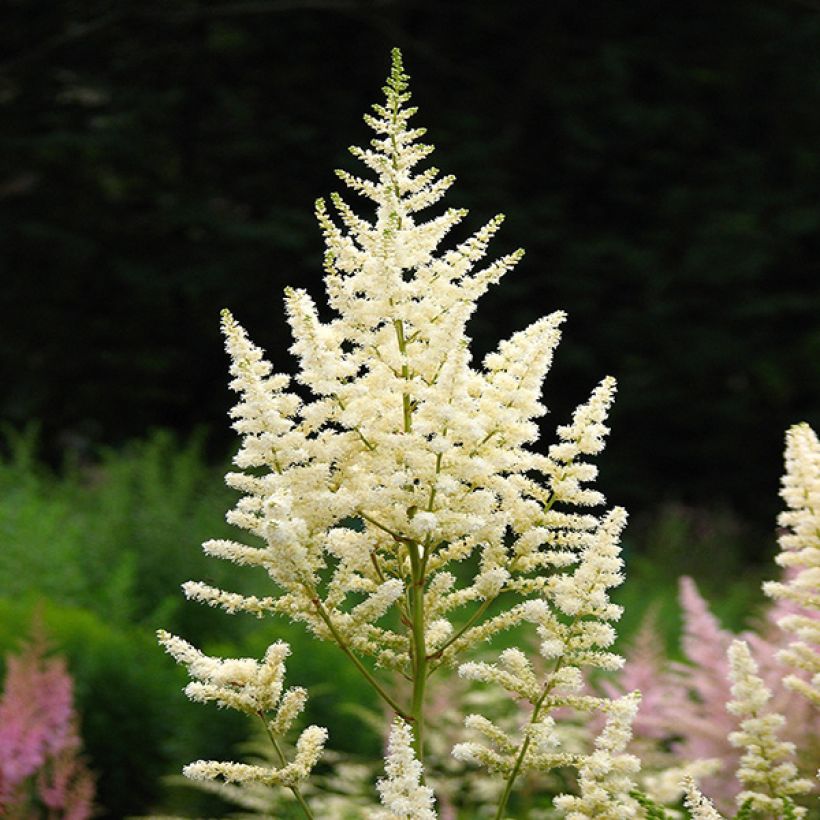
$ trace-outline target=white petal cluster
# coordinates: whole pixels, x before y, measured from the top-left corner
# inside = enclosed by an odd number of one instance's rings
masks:
[[[254,783],[271,786],[276,785],[293,787],[308,777],[321,756],[327,737],[327,731],[323,727],[309,726],[301,734],[296,745],[296,754],[294,760],[279,768],[231,762],[200,760],[187,765],[183,770],[183,774],[190,779],[195,780],[207,781],[220,779],[227,783],[241,784]]]
[[[787,430],[785,455],[786,469],[782,484],[781,495],[789,508],[779,516],[778,523],[787,530],[778,538],[781,550],[775,560],[789,572],[786,582],[766,582],[763,589],[771,597],[788,602],[794,610],[779,621],[779,625],[797,638],[777,657],[797,672],[783,679],[786,685],[802,694],[820,709],[820,442],[811,427],[804,423]]]
[[[692,777],[685,777],[682,784],[684,791],[684,803],[691,816],[692,820],[723,820],[722,816],[717,811],[711,801],[702,794]]]
[[[393,723],[388,742],[388,750],[385,762],[386,777],[377,782],[377,787],[384,810],[370,814],[372,820],[435,820],[434,801],[433,790],[421,783],[422,769],[421,763],[414,757],[412,731],[406,722],[398,718]]]
[[[252,715],[273,710],[279,701],[283,687],[285,667],[284,660],[291,651],[285,642],[276,642],[269,647],[261,664],[252,658],[223,659],[207,656],[183,639],[161,630],[157,633],[159,641],[171,656],[186,667],[194,680],[186,686],[185,692],[191,700],[202,702],[216,701],[218,705],[233,708]]]
[[[575,570],[553,576],[544,589],[544,598],[530,599],[517,607],[520,619],[536,624],[541,654],[552,670],[539,676],[522,650],[513,647],[501,652],[497,663],[467,662],[458,667],[461,678],[499,685],[515,699],[527,701],[533,706],[529,722],[522,727],[520,740],[480,715],[468,715],[464,725],[482,738],[457,744],[451,754],[461,761],[479,765],[510,778],[527,771],[545,771],[564,766],[575,766],[587,787],[586,806],[609,804],[614,817],[624,806],[635,808],[625,784],[623,794],[613,791],[616,780],[607,781],[613,789],[609,798],[594,784],[594,777],[626,772],[635,759],[619,754],[630,738],[632,709],[637,709],[638,697],[631,696],[615,701],[583,694],[582,668],[616,669],[623,663],[619,655],[606,651],[617,635],[609,622],[619,619],[622,610],[610,602],[607,590],[622,583],[619,537],[627,519],[624,511],[617,507],[603,518],[582,552]],[[570,754],[561,749],[551,711],[567,706],[582,712],[604,710],[610,716],[591,756]],[[567,807],[574,798],[566,797]]]
[[[301,686],[284,690],[285,659],[290,653],[290,647],[284,642],[276,642],[269,647],[261,663],[251,658],[221,659],[206,655],[181,638],[160,630],[157,634],[159,641],[173,658],[185,666],[193,679],[184,690],[191,700],[202,702],[214,701],[220,706],[232,708],[265,720],[272,735],[279,738],[288,732],[297,717],[304,709],[308,694]],[[267,785],[293,786],[308,776],[320,757],[327,738],[327,729],[310,725],[298,736],[295,759],[278,769],[260,766],[217,761],[197,761],[186,766],[183,772],[187,777],[197,780],[212,780],[220,778],[229,783],[255,782]]]
[[[736,798],[739,806],[749,803],[753,810],[781,816],[789,807],[794,817],[805,817],[806,809],[792,806],[791,798],[795,795],[804,794],[812,789],[811,782],[797,777],[797,769],[791,759],[795,751],[794,744],[778,740],[777,733],[785,721],[781,715],[765,710],[771,695],[758,674],[757,666],[745,641],[735,640],[729,650],[730,672],[733,700],[726,705],[729,712],[740,719],[740,729],[729,736],[730,743],[745,750],[736,776],[745,788]]]
[[[632,724],[639,706],[640,694],[636,692],[609,703],[606,725],[595,742],[595,752],[584,758],[579,768],[579,795],[560,795],[554,799],[554,806],[565,813],[567,820],[621,820],[640,816],[640,806],[630,794],[635,788],[634,777],[640,769],[640,762],[635,756],[624,752],[632,734]]]

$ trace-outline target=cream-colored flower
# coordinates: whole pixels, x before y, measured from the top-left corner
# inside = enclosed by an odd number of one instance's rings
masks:
[[[684,792],[684,802],[686,807],[689,811],[693,820],[724,820],[710,801],[699,790],[694,780],[690,775],[684,778],[682,785]]]
[[[630,794],[635,788],[634,777],[640,769],[640,762],[636,757],[624,751],[632,735],[632,724],[640,702],[640,693],[633,693],[610,703],[606,725],[595,742],[595,751],[582,759],[578,771],[579,795],[560,795],[554,799],[554,805],[570,820],[622,820],[640,816],[640,806]]]
[[[388,743],[388,751],[385,761],[386,777],[378,781],[377,787],[384,810],[371,814],[372,820],[435,820],[436,814],[433,807],[435,802],[432,790],[421,782],[422,764],[415,758],[412,746],[412,731],[406,722],[397,718],[393,723]]]
[[[779,539],[781,550],[775,560],[790,573],[787,582],[765,582],[764,591],[771,597],[789,602],[794,610],[779,621],[780,626],[796,638],[778,657],[797,672],[783,679],[786,685],[802,694],[820,709],[820,442],[811,427],[806,423],[793,426],[786,434],[786,471],[782,481],[781,495],[789,508],[779,516],[779,523],[786,529]]]
[[[440,245],[467,215],[454,207],[429,217],[422,212],[445,194],[454,179],[422,164],[433,150],[416,127],[400,54],[395,50],[383,101],[364,119],[375,134],[367,147],[350,149],[365,168],[363,176],[338,171],[342,184],[367,202],[360,212],[336,193],[315,205],[325,244],[325,284],[330,316],[325,319],[306,290],[286,289],[285,309],[299,366],[293,380],[276,372],[228,310],[221,316],[233,388],[240,396],[231,416],[242,441],[227,483],[242,495],[226,519],[253,536],[254,546],[220,538],[203,544],[208,555],[265,571],[272,582],[269,596],[246,596],[194,581],[184,585],[188,597],[229,611],[284,615],[305,625],[318,639],[334,641],[395,713],[411,718],[421,735],[424,682],[439,665],[458,666],[464,653],[512,626],[535,621],[551,671],[542,680],[522,652],[507,649],[496,664],[469,662],[460,667],[464,677],[497,682],[534,705],[533,719],[510,750],[490,723],[472,717],[470,727],[497,747],[463,744],[458,753],[504,772],[579,764],[578,758],[556,749],[550,712],[560,706],[610,710],[614,733],[618,707],[582,693],[582,667],[615,668],[620,659],[609,652],[619,611],[607,594],[622,578],[617,542],[626,517],[622,510],[593,513],[604,497],[590,486],[598,470],[589,460],[602,450],[616,382],[606,377],[557,433],[558,441],[543,454],[529,448],[539,435],[537,420],[547,412],[541,394],[566,315],[558,310],[510,336],[478,365],[473,365],[466,327],[480,297],[523,258],[520,250],[486,263],[488,245],[504,219],[497,215],[463,241]],[[269,726],[284,731],[305,701],[300,689],[283,696],[275,662],[209,660],[168,636],[165,646],[197,676],[188,694],[252,712],[280,709]],[[394,789],[414,786],[413,811],[433,802],[409,755],[408,725],[397,722],[381,797],[394,816],[408,816]],[[412,681],[412,706],[403,706],[361,656]],[[191,772],[231,780],[266,776],[232,764],[198,763]],[[590,759],[585,782],[614,784],[618,780],[590,767],[608,755],[626,769],[628,758],[599,748]]]
[[[785,720],[780,714],[768,712],[766,708],[771,696],[757,672],[757,666],[746,643],[735,639],[729,650],[730,672],[733,700],[727,704],[727,709],[740,719],[740,728],[728,737],[733,746],[745,749],[736,777],[745,788],[736,798],[739,807],[750,801],[753,810],[782,816],[794,795],[804,794],[814,788],[810,781],[798,778],[796,767],[792,761],[794,744],[778,740],[777,734]],[[806,810],[795,806],[792,810],[795,817],[805,817]]]

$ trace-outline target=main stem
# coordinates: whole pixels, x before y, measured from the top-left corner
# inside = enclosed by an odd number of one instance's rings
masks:
[[[410,551],[413,583],[412,598],[413,668],[413,687],[411,713],[413,718],[414,736],[414,745],[417,759],[423,763],[424,736],[424,716],[423,712],[425,691],[427,676],[427,657],[424,630],[424,595],[425,591],[424,562],[417,553],[419,546],[414,542],[407,545]]]
[[[411,611],[413,658],[413,687],[411,709],[414,732],[414,746],[417,760],[423,763],[424,734],[424,699],[427,675],[427,655],[424,631],[425,621],[424,607],[426,555],[419,555],[419,549],[426,549],[417,542],[405,538],[411,564]],[[403,358],[401,373],[404,380],[408,382],[410,377],[409,368],[406,358],[407,346],[404,331],[404,322],[400,319],[395,319],[394,324],[398,346]],[[403,429],[406,434],[412,432],[412,406],[409,393],[405,390],[402,396],[403,418]]]
[[[337,630],[330,617],[316,595],[314,593],[312,599],[318,613],[331,633],[338,646],[353,663],[357,669],[385,702],[401,717],[405,719],[408,717],[405,712],[398,704],[384,689],[349,647],[341,634]]]
[[[405,382],[408,382],[410,377],[409,368],[406,358],[406,342],[404,334],[404,322],[400,319],[395,319],[394,323],[399,349],[403,358],[401,369],[401,375]],[[404,432],[408,433],[412,431],[412,412],[411,399],[409,393],[405,390],[402,395],[403,415],[403,424]]]

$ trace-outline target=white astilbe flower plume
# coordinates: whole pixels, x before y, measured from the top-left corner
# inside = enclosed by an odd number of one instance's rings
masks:
[[[393,723],[388,742],[388,750],[385,762],[386,777],[378,781],[377,787],[384,810],[373,812],[370,816],[372,820],[435,820],[434,801],[433,790],[421,783],[422,764],[414,757],[412,731],[407,723],[398,718]]]
[[[515,738],[481,715],[468,715],[465,726],[484,737],[481,741],[467,741],[456,745],[451,753],[459,760],[482,766],[506,778],[505,802],[518,775],[530,771],[546,771],[567,765],[578,768],[582,797],[562,796],[562,806],[576,820],[609,806],[607,817],[628,817],[637,805],[628,793],[634,786],[627,776],[639,769],[637,759],[621,753],[629,739],[639,697],[636,693],[614,701],[582,694],[582,668],[617,669],[623,662],[619,655],[606,651],[616,638],[611,623],[621,616],[621,608],[609,601],[608,590],[622,583],[622,562],[618,540],[627,518],[623,509],[615,508],[603,518],[580,554],[575,570],[552,576],[544,588],[544,597],[529,600],[520,606],[520,618],[535,624],[541,641],[540,652],[552,670],[539,678],[523,651],[513,648],[500,653],[499,663],[467,662],[458,668],[462,678],[500,685],[516,700],[522,699],[532,704],[529,722],[521,728],[521,738]],[[569,754],[560,748],[551,711],[567,706],[582,712],[604,710],[609,717],[591,756]]]
[[[197,581],[183,586],[187,597],[235,613],[282,616],[303,624],[317,639],[332,641],[393,712],[412,726],[416,765],[423,761],[425,686],[437,667],[459,668],[465,653],[502,631],[530,621],[536,625],[549,672],[538,678],[524,654],[508,650],[496,664],[463,664],[464,677],[496,681],[532,704],[532,721],[508,742],[477,715],[468,725],[496,747],[462,746],[462,751],[510,777],[506,798],[518,771],[579,763],[556,747],[551,711],[567,706],[584,711],[611,708],[605,700],[580,694],[583,668],[616,669],[621,659],[609,652],[619,611],[606,592],[621,581],[618,539],[626,517],[622,510],[592,511],[605,500],[591,485],[598,472],[591,459],[603,449],[616,381],[605,377],[544,454],[528,448],[539,436],[537,420],[547,412],[541,395],[566,316],[556,310],[506,339],[478,365],[473,364],[466,328],[479,298],[522,259],[522,250],[485,263],[489,245],[504,219],[497,215],[465,239],[441,245],[468,213],[453,207],[423,216],[451,187],[454,179],[422,164],[434,149],[420,140],[426,131],[409,123],[414,115],[400,53],[395,49],[383,101],[364,119],[374,134],[367,147],[350,151],[365,166],[364,176],[337,171],[341,183],[365,201],[360,210],[336,194],[315,204],[324,242],[328,320],[305,290],[286,289],[285,307],[298,366],[293,380],[305,389],[295,392],[288,375],[278,374],[227,309],[221,316],[233,388],[240,397],[230,416],[242,442],[226,481],[242,495],[226,519],[252,535],[254,546],[225,538],[204,543],[207,555],[263,570],[273,583],[267,596],[247,596]],[[265,699],[259,687],[243,682],[254,674],[251,661],[227,667],[245,674],[236,687],[215,660],[210,667],[197,660],[203,676],[189,693],[252,712]],[[285,696],[272,725],[278,731],[304,702],[300,695]],[[217,773],[234,780],[246,770],[225,765]],[[386,678],[411,681],[409,698]],[[193,773],[215,773],[214,764],[194,764]]]
[[[803,794],[812,790],[812,782],[797,777],[797,768],[792,761],[795,750],[794,744],[778,740],[777,734],[784,722],[783,716],[766,710],[771,694],[757,674],[758,669],[745,641],[735,639],[729,650],[730,672],[733,700],[727,704],[727,709],[740,720],[740,729],[728,737],[732,744],[745,750],[736,776],[745,789],[736,798],[738,805],[749,804],[752,810],[781,816],[789,809],[794,817],[805,817],[806,809],[793,806],[791,798],[795,795]]]
[[[793,611],[779,621],[779,625],[797,638],[787,648],[779,653],[778,658],[797,672],[784,678],[784,685],[799,692],[820,709],[820,442],[811,427],[806,423],[793,426],[786,432],[786,470],[782,482],[781,494],[789,509],[780,514],[778,521],[786,530],[779,538],[781,551],[774,560],[792,573],[787,582],[766,582],[763,590],[773,598],[787,602]]]
[[[283,614],[306,625],[318,638],[338,642],[349,655],[370,655],[381,665],[413,677],[415,635],[388,625],[387,612],[398,607],[406,624],[415,616],[437,664],[454,664],[459,652],[522,620],[520,608],[458,629],[458,610],[471,605],[485,608],[510,590],[524,596],[545,588],[545,569],[572,566],[595,535],[599,518],[571,510],[602,502],[600,494],[584,486],[594,479],[597,469],[584,459],[601,451],[615,382],[607,377],[558,435],[559,442],[545,456],[525,449],[539,435],[535,420],[546,412],[540,397],[565,314],[557,311],[515,334],[485,358],[483,369],[472,367],[465,327],[479,297],[521,259],[518,251],[482,267],[480,263],[503,219],[499,216],[449,251],[436,250],[443,238],[467,213],[453,208],[424,222],[418,212],[437,201],[454,181],[432,169],[415,171],[433,148],[418,141],[425,129],[409,127],[407,79],[396,51],[384,101],[366,121],[376,134],[368,149],[350,149],[375,176],[365,179],[340,171],[340,179],[375,209],[369,217],[360,215],[338,195],[331,196],[336,220],[323,200],[317,204],[317,216],[326,241],[326,293],[335,318],[320,320],[314,300],[303,290],[287,290],[286,307],[299,366],[295,379],[311,390],[307,399],[289,390],[290,378],[275,371],[227,310],[222,323],[231,364],[231,386],[241,397],[231,416],[243,440],[227,483],[244,494],[227,519],[261,539],[264,546],[252,547],[230,540],[211,540],[203,546],[209,555],[265,570],[276,586],[268,597],[245,596],[196,581],[184,585],[188,597],[234,612]],[[458,588],[446,567],[475,553],[480,556],[480,572]]]

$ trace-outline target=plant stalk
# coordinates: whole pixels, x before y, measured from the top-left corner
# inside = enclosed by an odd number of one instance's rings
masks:
[[[328,614],[318,598],[314,597],[313,601],[318,613],[328,628],[337,644],[379,695],[393,710],[399,716],[408,721],[413,720],[384,689],[348,646],[344,639],[333,624]]]
[[[265,728],[267,734],[272,744],[280,763],[283,767],[287,765],[287,760],[265,716],[261,711],[257,713]],[[300,791],[298,785],[294,784],[289,787],[303,811],[308,820],[315,820],[315,817]]]
[[[424,630],[424,598],[425,590],[424,563],[417,554],[418,545],[414,543],[407,546],[410,552],[413,584],[412,594],[413,672],[413,687],[411,711],[414,731],[414,745],[417,759],[423,764],[424,744],[424,700],[427,677],[427,657]]]
[[[524,740],[507,782],[493,820],[503,820],[504,812],[516,779],[519,773],[532,738],[528,734]],[[531,726],[536,723],[540,713],[541,708],[546,697],[552,688],[555,676],[562,666],[563,658],[558,658],[553,671],[544,687],[543,692],[534,706],[533,712],[529,722]]]

